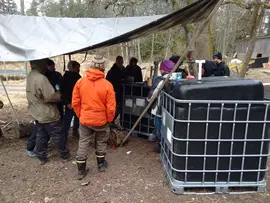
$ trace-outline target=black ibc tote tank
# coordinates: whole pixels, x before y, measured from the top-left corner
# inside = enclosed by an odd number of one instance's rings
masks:
[[[168,150],[168,146],[165,144],[165,152],[171,161],[172,171],[172,175],[175,180],[191,182],[214,182],[258,181],[258,170],[267,168],[267,156],[261,157],[261,144],[263,150],[262,154],[268,154],[268,142],[263,142],[259,140],[269,138],[268,133],[269,125],[262,123],[248,123],[244,121],[265,121],[266,105],[262,104],[248,104],[248,101],[260,101],[264,100],[264,89],[263,85],[260,81],[235,78],[219,77],[213,77],[200,80],[189,80],[176,84],[172,83],[167,86],[166,90],[173,98],[181,100],[210,100],[209,103],[192,103],[190,106],[189,102],[181,103],[175,102],[174,106],[169,102],[163,102],[163,107],[178,121],[174,121],[173,135],[177,140],[173,140],[172,145],[172,151]],[[246,103],[235,105],[234,101],[238,100],[247,101]],[[266,172],[260,172],[259,177],[259,181],[264,178]],[[212,99],[221,101],[216,103],[211,103]],[[230,104],[226,103],[222,104],[222,101],[232,101]],[[266,119],[269,120],[269,112]],[[256,156],[247,156],[249,155],[258,155]],[[248,141],[251,139],[256,141]],[[265,125],[265,130],[262,129]],[[226,122],[220,122],[221,120]]]

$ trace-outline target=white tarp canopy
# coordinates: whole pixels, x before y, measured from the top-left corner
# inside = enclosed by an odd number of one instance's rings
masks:
[[[195,3],[166,16],[161,15],[153,16],[130,17],[116,18],[60,18],[42,17],[28,16],[6,15],[0,15],[0,61],[26,61],[56,56],[64,54],[71,54],[120,43],[124,42],[162,30],[164,30],[179,24],[185,24],[199,20],[208,15],[217,2],[217,0],[200,0]]]

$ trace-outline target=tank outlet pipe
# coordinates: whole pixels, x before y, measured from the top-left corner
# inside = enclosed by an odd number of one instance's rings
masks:
[[[198,80],[202,80],[202,65],[207,61],[203,60],[195,60],[195,63],[198,64],[199,64],[199,71],[198,76]]]

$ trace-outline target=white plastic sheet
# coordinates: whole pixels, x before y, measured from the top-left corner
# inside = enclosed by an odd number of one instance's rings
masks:
[[[60,18],[38,17],[20,16],[0,15],[0,61],[26,61],[59,55],[88,47],[116,37],[131,31],[147,24],[163,16],[138,17],[122,18],[95,19],[87,18],[80,19],[72,18]]]
[[[0,15],[0,61],[27,61],[55,56],[65,54],[71,54],[125,42],[163,30],[167,29],[180,24],[185,24],[198,21],[207,16],[219,0],[200,0],[192,4],[171,14],[165,16],[161,15],[153,16],[129,17],[119,18],[56,18],[44,17]]]

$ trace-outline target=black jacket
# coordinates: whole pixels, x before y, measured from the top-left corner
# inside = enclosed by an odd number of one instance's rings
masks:
[[[217,72],[217,66],[216,62],[210,61],[206,61],[204,65],[203,63],[203,67],[204,71],[203,77],[208,77],[215,76],[215,72]]]
[[[121,100],[121,83],[128,77],[128,73],[126,69],[127,68],[118,68],[115,63],[112,68],[111,68],[107,74],[106,79],[113,85],[115,93],[116,93],[116,101],[118,104]]]
[[[71,104],[72,102],[72,95],[73,89],[76,83],[81,77],[79,73],[74,72],[66,71],[63,77],[60,88],[62,96],[63,103],[66,104]]]
[[[56,89],[56,85],[59,85],[60,86],[62,78],[62,77],[61,73],[60,73],[56,71],[52,72],[48,71],[45,73],[46,78],[47,77],[51,84],[54,88],[55,89]]]
[[[222,61],[220,64],[217,64],[217,69],[223,72],[223,75],[221,76],[230,76],[230,70],[228,66]]]
[[[133,77],[134,77],[134,82],[143,82],[142,72],[140,67],[137,65],[134,67],[132,67],[128,65],[126,68],[127,72],[128,72],[128,76]]]
[[[206,62],[203,67],[204,69],[204,73],[203,77],[207,77],[220,76],[230,76],[230,70],[227,65],[223,62],[219,63],[221,64],[216,64],[215,62],[211,61],[206,61]]]

